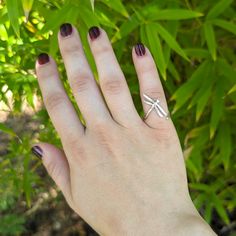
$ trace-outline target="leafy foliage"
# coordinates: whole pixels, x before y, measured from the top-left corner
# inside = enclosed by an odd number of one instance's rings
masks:
[[[132,45],[140,40],[151,50],[160,73],[174,121],[176,125],[186,159],[191,194],[197,207],[208,222],[211,223],[215,212],[223,225],[229,225],[232,220],[230,215],[236,208],[236,164],[236,150],[235,146],[236,134],[236,94],[235,47],[236,43],[235,4],[234,0],[184,1],[163,1],[159,0],[149,1],[143,0],[135,1],[107,0],[87,1],[57,0],[44,1],[22,0],[6,0],[1,2],[0,9],[0,100],[6,104],[14,116],[22,112],[22,104],[26,101],[34,110],[35,106],[33,98],[35,94],[40,97],[40,93],[34,70],[35,59],[40,52],[48,51],[57,61],[65,88],[70,92],[61,58],[58,51],[57,34],[60,25],[65,22],[69,22],[75,25],[79,30],[88,60],[97,79],[96,68],[87,41],[87,32],[89,27],[96,25],[102,27],[107,31],[126,77],[137,109],[141,115],[143,114],[138,91],[139,91],[135,71],[132,64],[130,54]],[[0,204],[11,199],[16,199],[18,195],[24,194],[29,206],[32,197],[35,193],[31,190],[34,183],[42,184],[35,176],[29,163],[29,145],[32,141],[29,137],[18,134],[18,138],[14,131],[2,123],[0,129],[12,136],[8,149],[8,154],[1,157],[0,170],[1,175],[0,190],[8,186],[11,197],[1,197]],[[60,143],[44,109],[35,114],[35,119],[40,121],[43,127],[40,131],[39,138],[43,141]],[[14,103],[12,108],[7,98],[9,90],[12,94]],[[23,163],[24,171],[19,171],[19,158]],[[25,140],[21,145],[19,139]],[[21,221],[15,221],[16,226]]]

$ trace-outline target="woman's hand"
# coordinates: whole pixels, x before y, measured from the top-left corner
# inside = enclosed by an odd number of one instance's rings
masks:
[[[76,29],[69,24],[63,24],[58,37],[60,49],[66,69],[70,85],[80,110],[86,122],[86,129],[81,123],[60,81],[56,65],[53,59],[45,54],[40,55],[36,64],[36,70],[45,105],[54,125],[60,136],[64,151],[46,143],[40,143],[31,150],[41,158],[49,173],[62,191],[70,207],[76,212],[101,235],[214,235],[213,231],[202,219],[196,210],[189,196],[185,166],[182,152],[178,137],[171,119],[161,118],[153,109],[143,122],[136,110],[124,76],[118,63],[107,35],[104,30],[94,27],[89,30],[88,39],[97,67],[99,78],[99,86],[95,81],[85,56],[79,35]],[[143,102],[143,94],[147,94],[151,98],[160,100],[160,104],[167,113],[167,105],[164,93],[154,61],[149,50],[141,44],[137,44],[132,51],[132,55],[140,86],[140,93],[145,114],[149,111],[150,105]]]

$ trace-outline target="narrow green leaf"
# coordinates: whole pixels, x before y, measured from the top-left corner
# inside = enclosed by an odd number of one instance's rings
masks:
[[[216,42],[215,35],[213,27],[211,23],[205,22],[203,28],[204,26],[204,31],[205,37],[208,47],[209,50],[214,61],[216,60]]]
[[[90,0],[91,5],[93,12],[94,10],[94,0]]]
[[[230,158],[232,151],[232,144],[230,128],[229,124],[225,123],[222,123],[220,126],[218,136],[219,141],[218,145],[220,150],[220,156],[222,161],[224,165],[225,170],[227,171],[229,167],[230,162]]]
[[[179,73],[174,64],[173,62],[172,64],[171,60],[168,65],[168,70],[177,81],[180,82],[181,80],[180,74]]]
[[[126,9],[121,0],[111,0],[113,1],[107,0],[103,0],[104,3],[112,9],[126,17],[129,17],[129,15]]]
[[[221,27],[221,28],[226,30],[236,35],[236,25],[233,23],[225,20],[219,19],[215,19],[211,21],[214,25]]]
[[[176,101],[175,107],[174,108],[173,113],[175,112],[183,106],[189,99],[193,94],[197,88],[198,89],[201,86],[202,80],[205,76],[205,72],[211,64],[207,59],[206,61],[201,64],[194,72],[188,81],[177,90],[172,97],[171,100],[175,99]]]
[[[167,68],[165,61],[161,44],[160,40],[158,36],[156,25],[152,23],[153,24],[147,24],[145,25],[147,36],[147,37],[150,47],[151,50],[156,63],[162,77],[166,80],[166,66]]]
[[[149,14],[147,15],[148,19],[153,21],[154,20],[181,20],[195,18],[203,16],[203,14],[202,13],[189,10],[185,9],[170,9],[160,10],[156,9],[156,12],[153,12],[152,10],[151,14]]]
[[[8,12],[8,16],[12,27],[14,31],[18,38],[20,38],[20,28],[18,18],[19,20],[20,15],[18,5],[18,0],[6,0],[7,8]]]
[[[211,198],[215,208],[217,212],[222,219],[226,224],[229,224],[230,221],[225,208],[223,205],[221,198],[220,200],[219,197],[216,195],[214,194],[213,193]]]
[[[216,62],[218,67],[216,68],[221,68],[218,71],[219,75],[221,75],[228,79],[229,82],[230,80],[230,83],[234,85],[235,84],[236,72],[235,68],[231,65],[224,59],[223,58],[219,58]]]
[[[71,9],[71,5],[67,4],[68,5],[64,5],[61,9],[59,9],[56,11],[51,11],[49,16],[47,17],[47,21],[42,29],[42,30],[39,31],[38,34],[43,34],[49,31],[49,30],[53,30],[58,28],[61,24],[65,22],[68,15],[68,11],[69,13]]]
[[[22,4],[26,19],[26,21],[28,21],[28,17],[33,5],[34,1],[35,0],[22,0]]]
[[[218,126],[220,120],[223,113],[224,105],[224,98],[223,100],[224,92],[224,85],[222,79],[223,78],[218,78],[216,85],[215,92],[212,105],[212,110],[210,124],[210,138],[212,138],[213,137]]]
[[[236,84],[229,90],[228,94],[230,94],[236,91]]]
[[[135,15],[137,14],[133,14],[131,17],[122,24],[120,28],[115,34],[111,40],[112,44],[113,43],[122,38],[126,36],[132,32],[132,31],[138,27],[140,23],[137,16]]]
[[[206,19],[209,20],[215,18],[221,14],[221,13],[225,11],[225,9],[234,1],[232,0],[222,0],[218,2],[208,13]]]
[[[0,131],[1,131],[8,134],[12,136],[17,136],[17,134],[10,128],[5,125],[6,124],[0,123]]]
[[[209,184],[197,183],[190,183],[189,186],[191,189],[198,190],[206,192],[210,192],[212,191],[211,186],[207,185]]]
[[[211,87],[209,87],[209,88],[205,90],[205,91],[199,99],[197,103],[196,116],[196,121],[200,121],[199,120],[204,110],[205,106],[206,106],[208,101],[211,94]]]
[[[169,46],[181,56],[188,61],[189,61],[189,60],[184,51],[177,42],[167,30],[162,26],[158,23],[155,23],[155,26],[158,32],[158,33]]]
[[[212,219],[212,214],[213,206],[211,201],[209,201],[209,197],[208,196],[207,203],[205,206],[206,207],[204,213],[204,218],[208,224],[210,224]]]
[[[210,56],[209,52],[205,49],[199,48],[186,48],[188,49],[184,49],[185,52],[187,56],[191,57],[204,58],[209,58]]]

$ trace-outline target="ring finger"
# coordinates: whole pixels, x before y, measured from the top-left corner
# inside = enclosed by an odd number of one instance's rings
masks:
[[[144,111],[146,116],[145,123],[154,128],[158,128],[165,123],[169,121],[165,118],[168,118],[168,109],[166,100],[164,92],[159,76],[154,60],[149,50],[143,44],[139,43],[134,47],[132,51],[132,55],[135,67],[138,77],[140,89],[140,93]],[[152,100],[155,102],[157,99],[160,101],[157,106],[154,107]]]

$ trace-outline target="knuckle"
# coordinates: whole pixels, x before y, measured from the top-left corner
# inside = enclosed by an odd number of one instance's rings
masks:
[[[140,72],[144,74],[144,73],[148,73],[155,74],[157,73],[157,71],[156,67],[154,63],[146,61],[148,62],[146,63],[144,63],[144,65],[140,67]]]
[[[79,75],[75,75],[71,77],[71,83],[70,81],[72,89],[76,92],[79,92],[86,91],[90,85],[90,75],[86,74],[77,74]]]
[[[106,53],[110,54],[108,53],[112,52],[112,49],[110,45],[103,45],[99,47],[95,47],[94,50],[94,54],[98,55],[98,56],[102,55],[101,56],[108,54]]]
[[[109,79],[115,76],[110,76],[110,78],[106,79],[107,80],[103,82],[101,86],[102,86],[102,89],[106,92],[110,94],[119,94],[122,90],[123,86],[123,82],[120,78],[114,79]]]
[[[71,43],[68,43],[64,44],[62,49],[63,53],[67,54],[76,53],[81,50],[81,46],[79,42],[75,42]]]
[[[161,90],[160,92],[160,89],[153,87],[154,88],[149,88],[145,89],[144,93],[148,95],[149,96],[154,99],[158,99],[163,98],[164,94]]]
[[[79,139],[78,135],[73,132],[73,131],[71,132],[67,131],[67,133],[64,138],[65,143],[68,148],[71,149],[77,149],[79,146]]]
[[[44,98],[44,102],[46,106],[49,110],[52,110],[58,107],[59,106],[65,101],[66,97],[64,93],[62,92],[56,92],[48,95]]]

